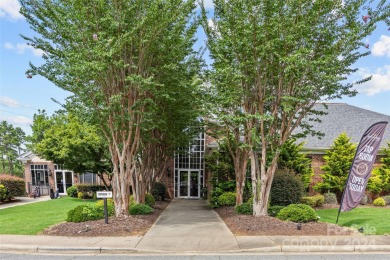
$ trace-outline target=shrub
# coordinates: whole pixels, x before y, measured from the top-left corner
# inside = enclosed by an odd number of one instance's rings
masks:
[[[386,205],[386,204],[385,200],[381,197],[380,197],[376,199],[375,199],[373,203],[374,206],[378,206],[382,207]]]
[[[285,208],[285,206],[270,206],[268,209],[268,215],[274,217],[276,217],[278,213],[279,213],[281,209]]]
[[[216,208],[223,206],[218,204],[218,200],[221,195],[226,192],[235,192],[236,188],[236,185],[235,180],[229,180],[231,181],[218,182],[213,188],[210,193],[209,204],[211,207]]]
[[[136,204],[135,199],[134,201],[134,197],[135,196],[131,195],[129,197],[129,207],[132,205]]]
[[[387,206],[389,206],[390,204],[390,195],[386,195],[388,196],[384,196],[383,199],[384,199]]]
[[[4,198],[8,200],[16,196],[24,196],[26,192],[25,191],[25,183],[23,179],[18,177],[4,174],[0,174],[0,184],[4,185],[4,186],[7,191],[7,198]]]
[[[165,184],[160,182],[156,182],[153,186],[152,190],[152,194],[156,200],[160,200],[164,201],[166,194],[167,191],[166,186]]]
[[[104,218],[104,212],[101,207],[91,204],[87,204],[83,205],[80,205],[69,211],[68,210],[66,222],[71,222],[77,222],[75,223],[82,222],[100,219]]]
[[[95,193],[87,192],[78,192],[77,194],[77,198],[82,199],[92,199]]]
[[[70,197],[74,197],[74,198],[78,197],[77,189],[76,186],[70,186],[66,191],[68,196]]]
[[[109,198],[107,200],[107,208],[108,214],[109,216],[113,216],[115,213],[115,207],[113,199]],[[96,207],[97,207],[102,210],[103,210],[104,213],[104,200],[102,199],[96,202]]]
[[[309,196],[305,197],[302,197],[301,199],[301,203],[312,207],[315,207],[317,202],[315,198],[313,197],[315,196]]]
[[[234,206],[236,202],[236,193],[234,192],[226,192],[219,196],[218,200],[218,204],[221,206]]]
[[[335,193],[328,192],[323,194],[324,198],[324,204],[337,204],[337,197]]]
[[[307,205],[301,204],[292,204],[280,210],[278,214],[277,213],[277,218],[281,219],[282,220],[286,220],[300,223],[304,223],[318,220],[318,217],[315,212],[314,209]]]
[[[271,187],[270,200],[271,205],[286,206],[290,204],[299,203],[302,196],[304,188],[303,187],[302,181],[293,175],[289,173],[281,171],[275,173],[273,182]]]
[[[367,205],[368,203],[368,195],[367,194],[363,194],[363,195],[360,201],[360,205]]]
[[[246,202],[248,203],[245,203],[238,205],[235,207],[235,211],[237,214],[252,215],[253,213],[253,205],[254,204]]]
[[[90,193],[91,194],[95,193],[97,191],[102,191],[106,189],[106,187],[100,185],[82,184],[77,184],[73,186],[76,186],[78,192]],[[92,194],[91,197],[93,196]]]
[[[0,184],[0,200],[1,202],[6,200],[8,197],[8,192],[4,185],[2,184]]]
[[[323,195],[316,195],[312,196],[302,197],[301,200],[302,203],[308,205],[312,207],[319,207],[323,206],[325,200]]]
[[[78,192],[77,194],[77,198],[82,199],[84,199],[84,193],[82,192]]]
[[[148,206],[153,207],[155,204],[155,200],[153,196],[151,194],[147,193],[145,195],[145,204],[150,205]]]
[[[153,211],[153,207],[152,209],[149,205],[143,204],[134,204],[129,207],[129,213],[132,215],[144,215],[151,214]]]

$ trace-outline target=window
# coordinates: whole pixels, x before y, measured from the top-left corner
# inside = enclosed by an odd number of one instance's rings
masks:
[[[32,178],[32,185],[47,186],[49,185],[49,174],[48,165],[40,165],[32,164],[34,165],[30,165],[31,174]]]
[[[96,175],[98,174],[92,173],[84,173],[79,175],[80,183],[87,184],[98,184],[99,180],[98,176]]]

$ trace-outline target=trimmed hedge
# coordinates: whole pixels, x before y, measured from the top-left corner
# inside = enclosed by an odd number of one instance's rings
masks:
[[[337,197],[335,193],[328,192],[323,194],[324,198],[324,204],[337,204],[335,205],[339,204],[337,202]]]
[[[74,198],[78,197],[77,187],[73,185],[74,186],[70,186],[67,190],[67,192],[66,190],[68,196],[70,197],[74,197]]]
[[[378,198],[373,201],[373,205],[376,206],[380,207],[384,207],[386,204],[385,200],[381,197]]]
[[[308,205],[312,207],[319,207],[323,206],[325,200],[323,195],[313,195],[315,196],[310,196],[302,197],[301,200],[302,204]]]
[[[234,206],[236,202],[236,193],[234,192],[226,192],[224,193],[218,197],[218,204],[221,206]]]
[[[77,192],[90,193],[96,193],[96,191],[102,191],[106,189],[106,187],[104,186],[99,185],[85,184],[75,184],[77,185],[73,185],[77,188]]]
[[[4,174],[0,174],[0,184],[4,185],[4,187],[6,191],[6,195],[4,200],[9,200],[16,196],[24,196],[26,192],[25,189],[25,183],[23,179],[18,177]]]
[[[286,220],[295,222],[300,223],[304,223],[309,222],[318,221],[318,217],[314,209],[307,205],[301,204],[292,204],[280,210],[276,217],[282,220]]]
[[[287,206],[287,205],[299,203],[301,198],[303,195],[304,189],[302,181],[295,176],[287,172],[280,171],[276,172],[272,183],[270,195],[270,204],[276,206],[276,205],[281,206]]]
[[[83,204],[85,205],[80,205],[69,211],[68,210],[66,222],[75,222],[77,223],[92,220],[96,220],[105,218],[104,217],[104,212],[101,207],[98,206],[93,204]]]
[[[0,184],[0,202],[1,202],[5,201],[8,197],[8,192],[4,185],[2,184]]]
[[[134,204],[129,207],[129,213],[132,215],[144,215],[151,214],[153,211],[153,207],[152,209],[149,205],[143,204]]]

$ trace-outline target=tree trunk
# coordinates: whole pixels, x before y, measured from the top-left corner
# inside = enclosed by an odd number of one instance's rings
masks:
[[[123,163],[121,161],[119,168],[114,163],[114,173],[112,185],[113,191],[113,196],[115,207],[115,213],[116,217],[124,216],[128,216],[129,201],[130,189],[130,183],[131,167],[129,166],[125,168]]]
[[[236,194],[237,192],[236,199],[236,205],[240,205],[240,204],[244,203],[244,194],[245,182],[247,163],[247,159],[240,156],[238,156],[235,161],[236,161],[235,165],[236,181]]]

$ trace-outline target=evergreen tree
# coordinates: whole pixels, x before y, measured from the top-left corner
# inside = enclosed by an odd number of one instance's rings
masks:
[[[320,168],[325,172],[321,176],[323,181],[314,186],[314,190],[315,189],[321,192],[325,192],[327,191],[335,193],[340,198],[344,189],[349,173],[356,151],[357,146],[351,142],[349,137],[344,133],[343,133],[335,139],[333,145],[332,143],[331,149],[327,151],[323,158],[326,163]]]

